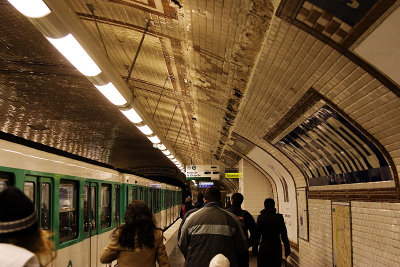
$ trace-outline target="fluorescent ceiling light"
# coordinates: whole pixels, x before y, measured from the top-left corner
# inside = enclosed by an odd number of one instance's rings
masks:
[[[175,163],[175,162],[179,162],[177,160],[173,158],[171,161]]]
[[[95,76],[102,72],[96,64],[82,47],[79,43],[72,35],[73,34],[69,34],[64,37],[56,39],[46,37],[48,41],[52,43],[59,51],[62,55],[70,61],[72,65],[74,65],[80,72],[86,76]]]
[[[152,143],[157,144],[161,142],[157,136],[149,137],[148,135],[147,137]]]
[[[162,151],[166,156],[167,154],[167,156],[171,154],[169,150],[164,150],[166,151]]]
[[[161,144],[160,145],[158,148],[161,150],[166,150],[166,149],[165,145]]]
[[[39,0],[8,0],[19,12],[28,17],[33,18],[38,18],[43,17],[51,13],[50,9],[47,6],[43,1]]]
[[[171,155],[166,156],[170,159],[174,159],[174,157],[175,156]]]
[[[142,119],[141,118],[132,107],[130,110],[121,110],[121,111],[130,121],[134,123],[138,123],[142,122]]]
[[[112,83],[111,82],[105,85],[95,85],[95,86],[109,101],[115,105],[123,105],[127,103],[127,102],[125,99]]]
[[[150,135],[154,132],[146,125],[142,126],[137,126],[137,127],[143,134],[148,135]]]

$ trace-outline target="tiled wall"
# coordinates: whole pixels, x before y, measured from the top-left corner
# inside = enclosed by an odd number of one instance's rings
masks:
[[[400,203],[351,202],[353,266],[400,266]],[[323,200],[309,199],[309,242],[299,238],[299,262],[300,266],[333,266],[332,239],[331,200]]]
[[[353,260],[353,266],[400,266],[400,203],[382,203],[360,202],[351,202],[352,230]]]
[[[269,197],[273,198],[273,192],[271,184],[268,181],[265,176],[261,173],[249,163],[247,161],[241,160],[239,170],[242,174],[242,183],[241,192],[244,196],[244,202],[242,208],[247,210],[253,215],[258,215],[260,211],[264,208],[263,205],[265,198]]]
[[[309,219],[309,242],[302,240],[304,239],[299,239],[299,260],[300,266],[317,266],[315,267],[327,266],[331,267],[333,265],[332,256],[332,233],[331,226],[332,228],[331,213],[331,200],[322,200],[308,199]]]

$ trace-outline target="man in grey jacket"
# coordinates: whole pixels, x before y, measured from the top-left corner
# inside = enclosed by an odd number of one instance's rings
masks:
[[[190,214],[183,225],[181,231],[181,235],[178,241],[178,245],[186,260],[186,266],[195,267],[201,267],[208,266],[213,257],[218,254],[223,254],[230,262],[230,267],[241,267],[246,258],[242,256],[247,254],[247,241],[239,220],[235,215],[223,209],[220,202],[221,196],[220,190],[216,187],[211,187],[206,189],[205,196],[206,203],[204,207]]]

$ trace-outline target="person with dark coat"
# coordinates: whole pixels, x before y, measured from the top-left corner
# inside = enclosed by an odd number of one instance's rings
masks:
[[[180,237],[178,240],[178,245],[185,258],[185,266],[192,267],[200,267],[209,266],[210,261],[218,254],[223,254],[229,261],[231,267],[239,267],[243,266],[243,255],[247,249],[246,239],[241,225],[238,218],[233,214],[223,209],[220,201],[221,195],[219,188],[214,186],[206,189],[205,196],[206,203],[203,208],[197,210],[189,215],[182,227]]]
[[[188,211],[194,208],[193,204],[192,203],[192,199],[189,197],[188,196],[185,200],[185,204],[181,206],[180,217],[183,218]]]
[[[257,263],[259,267],[280,267],[282,263],[282,250],[281,239],[283,243],[285,250],[285,257],[287,258],[290,254],[290,246],[287,234],[287,230],[285,224],[282,214],[276,213],[275,204],[274,200],[268,197],[264,202],[265,209],[261,211],[261,213],[257,220],[257,227],[259,232],[261,236],[261,241],[259,250],[258,254]]]
[[[248,247],[252,247],[253,255],[257,255],[258,247],[258,239],[259,241],[257,226],[255,221],[252,215],[248,211],[241,209],[241,205],[244,199],[243,195],[240,193],[234,193],[231,198],[231,207],[227,210],[232,213],[236,215],[243,224],[242,227],[248,243]],[[248,252],[246,252],[247,264],[242,267],[249,266],[248,261],[249,257]],[[250,238],[248,233],[250,230]]]
[[[197,196],[197,200],[194,206],[195,208],[199,209],[203,207],[204,203],[204,194],[201,192],[199,192]]]

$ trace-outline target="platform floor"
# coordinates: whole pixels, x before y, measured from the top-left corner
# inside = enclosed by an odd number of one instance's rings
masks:
[[[164,232],[164,237],[166,238],[165,243],[166,249],[168,254],[171,267],[183,267],[185,262],[184,256],[183,255],[180,251],[177,245],[177,234],[179,226],[181,222],[181,219],[178,219],[175,223]],[[256,267],[257,265],[257,261],[256,257],[250,256],[250,267]]]

